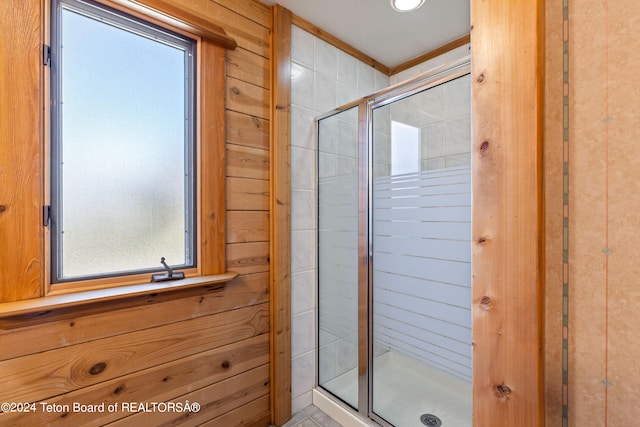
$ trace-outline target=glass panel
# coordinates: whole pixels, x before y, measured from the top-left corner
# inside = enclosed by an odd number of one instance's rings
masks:
[[[165,257],[170,265],[190,264],[190,194],[192,174],[190,163],[190,84],[191,41],[180,40],[186,47],[173,42],[171,34],[166,36],[170,43],[158,38],[158,34],[142,36],[140,28],[125,30],[122,23],[105,22],[87,12],[65,7],[61,10],[59,59],[56,65],[59,74],[58,161],[53,168],[58,180],[57,193],[57,278],[62,279],[160,267],[160,257]],[[143,28],[145,35],[153,32],[148,28]]]
[[[357,107],[318,121],[318,244],[319,328],[318,381],[320,385],[355,408],[358,406],[358,173],[358,138]]]
[[[373,326],[372,409],[375,414],[395,426],[421,425],[419,417],[438,417],[444,426],[471,426],[471,250],[470,79],[467,75],[373,110],[373,176],[372,184],[372,276]]]

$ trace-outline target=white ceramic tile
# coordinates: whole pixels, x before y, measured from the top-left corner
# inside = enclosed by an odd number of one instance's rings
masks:
[[[315,111],[320,114],[331,111],[338,106],[337,99],[337,79],[328,77],[322,74],[316,73],[315,80]]]
[[[335,342],[320,346],[318,357],[319,368],[318,377],[318,381],[320,385],[324,384],[329,381],[335,378],[337,374],[336,369],[336,346]]]
[[[445,85],[445,118],[450,119],[468,115],[470,114],[471,100],[470,76],[466,75],[450,82]]]
[[[444,118],[445,104],[444,99],[445,95],[443,86],[438,86],[428,90],[420,95],[421,104],[420,105],[420,110],[422,115],[421,120],[421,124],[424,125],[436,122],[442,121]]]
[[[390,76],[390,86],[394,85],[409,79],[415,71],[414,70],[415,66],[411,69],[402,71],[393,75],[394,76]]]
[[[314,352],[309,352],[292,359],[292,397],[295,398],[311,391],[315,383],[315,356]]]
[[[358,97],[361,97],[372,94],[374,91],[374,73],[375,69],[369,65],[358,60],[357,64],[358,82],[357,81],[358,93]]]
[[[292,44],[291,49],[291,55],[292,61],[302,64],[312,69],[314,65],[314,36],[296,26],[292,26],[291,41]]]
[[[316,225],[315,210],[315,190],[292,189],[291,194],[291,226],[292,230],[305,230],[314,229]]]
[[[389,86],[390,80],[389,76],[375,69],[374,74],[374,90],[377,91],[381,90]]]
[[[319,178],[325,178],[329,177],[336,176],[337,172],[337,164],[336,155],[327,153],[321,152],[318,154],[319,158],[319,163],[318,167],[319,171]]]
[[[469,43],[464,45],[456,48],[446,53],[445,55],[448,62],[452,62],[463,58],[471,54],[471,47]]]
[[[342,373],[346,372],[354,368],[358,365],[358,357],[357,346],[355,343],[342,339],[337,341],[336,348],[336,370],[338,375]]]
[[[338,339],[336,335],[321,324],[320,324],[318,328],[319,328],[319,342],[320,346],[322,346],[327,345],[331,343],[335,343]]]
[[[313,403],[312,400],[312,395],[313,397],[312,391],[309,391],[297,397],[292,399],[292,413],[296,413],[299,412]]]
[[[315,128],[315,114],[313,110],[293,105],[291,108],[291,145],[309,149],[314,149],[316,143]]]
[[[337,116],[333,116],[326,118],[319,121],[318,151],[322,153],[336,153],[339,136],[339,130],[337,124]]]
[[[357,166],[357,161],[355,158],[339,156],[336,156],[336,172],[338,176],[343,175],[356,177],[358,169]]]
[[[444,157],[440,157],[436,158],[428,159],[426,161],[426,170],[431,170],[445,168],[446,166]]]
[[[388,164],[376,163],[375,162],[374,167],[373,174],[374,178],[384,177],[385,176],[389,176],[390,174],[390,167]]]
[[[315,346],[315,311],[308,311],[293,316],[291,325],[292,341],[292,356],[295,357],[314,350]]]
[[[394,75],[390,79],[390,84],[393,85],[409,79],[437,67],[438,66],[454,62],[470,54],[470,45],[466,43],[466,45],[459,47],[440,56],[417,65]]]
[[[323,74],[333,79],[337,79],[337,53],[338,49],[326,42],[316,37],[314,41],[315,41],[314,63],[315,71]]]
[[[341,50],[338,50],[337,57],[337,62],[338,82],[345,84],[350,84],[353,88],[357,87],[357,59]]]
[[[422,158],[427,159],[445,156],[445,135],[444,124],[441,122],[437,122],[423,128],[421,133],[422,145]]]
[[[339,80],[338,81],[337,98],[336,102],[337,106],[341,106],[349,103],[358,99],[357,95],[358,93],[357,88],[354,83],[349,82],[345,83]]]
[[[358,128],[357,123],[341,120],[339,120],[337,124],[338,128],[338,135],[337,154],[348,157],[357,158],[358,146]]]
[[[381,164],[390,165],[391,163],[391,153],[390,149],[391,137],[388,133],[374,132],[374,161]]]
[[[463,117],[445,122],[445,154],[449,155],[467,153],[471,151],[470,116],[463,116]]]
[[[314,95],[314,72],[310,69],[301,65],[293,63],[291,67],[291,83],[292,87],[291,92],[291,98],[292,104],[310,109],[314,109],[315,98]]]
[[[399,122],[410,126],[417,127],[421,127],[421,117],[420,112],[417,107],[415,98],[408,98],[392,105],[391,112],[391,121]]]
[[[292,274],[291,285],[291,292],[292,298],[291,309],[292,315],[298,314],[315,309],[316,303],[316,270],[308,270]]]
[[[375,109],[373,115],[373,125],[375,131],[384,133],[390,135],[391,131],[391,116],[390,114],[391,110],[391,106],[387,106]]]
[[[465,154],[460,154],[448,156],[445,159],[445,163],[446,167],[469,166],[471,163],[471,157],[470,153],[463,153]]]
[[[292,243],[291,245],[292,259],[291,272],[295,273],[314,269],[316,262],[316,233],[311,230],[306,230],[304,231],[292,231]]]
[[[314,151],[308,149],[296,147],[291,147],[291,184],[292,188],[313,190],[316,185],[315,162],[316,156]]]

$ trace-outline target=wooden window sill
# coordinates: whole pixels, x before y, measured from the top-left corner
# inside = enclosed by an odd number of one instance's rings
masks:
[[[0,303],[0,319],[5,318],[32,314],[36,313],[106,302],[154,294],[166,293],[199,287],[224,287],[226,283],[237,277],[238,273],[234,272],[226,272],[221,274],[205,276],[191,277],[180,280],[131,285],[102,289],[89,290],[63,294],[51,295],[40,298],[11,302]]]

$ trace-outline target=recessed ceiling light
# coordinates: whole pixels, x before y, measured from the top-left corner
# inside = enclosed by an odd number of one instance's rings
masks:
[[[416,10],[424,4],[425,0],[391,0],[391,6],[397,11],[402,12],[406,12]]]

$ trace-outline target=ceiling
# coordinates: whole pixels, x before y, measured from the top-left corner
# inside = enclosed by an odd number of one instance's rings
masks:
[[[469,33],[470,21],[470,0],[426,0],[425,4],[417,11],[400,13],[391,8],[390,0],[261,0],[270,5],[277,3],[290,10],[295,14],[329,33],[385,65],[391,68],[434,49]]]

